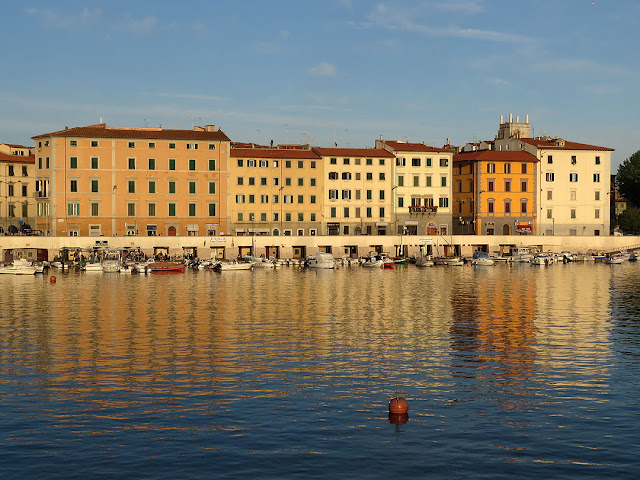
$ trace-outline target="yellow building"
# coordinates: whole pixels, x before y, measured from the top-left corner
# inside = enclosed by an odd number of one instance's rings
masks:
[[[358,235],[362,234],[385,235],[392,234],[393,220],[392,185],[392,165],[395,158],[393,154],[383,149],[333,148],[314,148],[313,150],[322,157],[324,176],[322,187],[322,213],[323,235]]]
[[[229,210],[231,220],[230,233],[238,235],[261,235],[312,236],[320,234],[321,204],[321,184],[323,176],[323,167],[320,156],[309,149],[296,148],[247,147],[231,148],[230,161],[230,188],[231,194]]]
[[[453,158],[453,234],[502,235],[510,235],[519,233],[536,234],[537,202],[537,170],[538,158],[524,151],[495,151],[488,150],[456,154]]]
[[[72,128],[33,137],[36,142],[37,212],[36,227],[55,236],[174,235],[217,235],[226,233],[228,220],[227,206],[229,138],[220,130],[211,125],[190,130],[172,130],[150,127],[108,127],[104,124]]]
[[[5,143],[0,145],[0,234],[30,233],[35,223],[35,201],[34,197],[35,187],[35,162],[30,147]]]

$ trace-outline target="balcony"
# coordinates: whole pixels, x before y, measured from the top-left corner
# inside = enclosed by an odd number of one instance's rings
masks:
[[[437,213],[437,206],[409,206],[409,213],[423,213],[421,214],[428,213]]]
[[[49,195],[45,192],[39,192],[37,191],[32,193],[33,198],[49,198]]]

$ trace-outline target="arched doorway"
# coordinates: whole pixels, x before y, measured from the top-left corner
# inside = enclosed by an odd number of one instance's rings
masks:
[[[273,236],[279,236],[279,231],[277,228],[273,230]]]
[[[511,229],[509,224],[504,224],[502,230],[502,234],[505,235],[510,235],[511,233]]]
[[[176,236],[176,228],[174,226],[170,226],[168,229],[168,236]]]

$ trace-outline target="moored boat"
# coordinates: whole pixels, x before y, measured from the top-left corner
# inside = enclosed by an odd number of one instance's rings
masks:
[[[177,272],[179,273],[184,272],[185,265],[183,263],[175,262],[153,262],[148,264],[150,271],[154,273],[171,272]]]
[[[248,262],[239,262],[236,260],[224,261],[220,260],[211,265],[211,270],[218,272],[227,271],[237,271],[250,270],[252,267],[252,263]]]
[[[307,261],[307,265],[311,268],[320,269],[334,269],[336,262],[332,254],[323,252],[318,252],[314,257],[310,257]]]
[[[12,264],[0,267],[0,274],[27,275],[33,275],[37,272],[37,268],[32,265],[32,263],[24,259],[15,259]]]
[[[474,251],[472,261],[472,265],[483,266],[491,266],[495,264],[494,260],[490,258],[489,254],[487,252],[479,251]]]

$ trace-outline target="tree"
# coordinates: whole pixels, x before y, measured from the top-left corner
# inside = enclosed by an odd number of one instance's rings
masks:
[[[640,232],[640,208],[627,208],[619,217],[619,224],[621,229],[626,232]]]
[[[619,166],[616,177],[616,181],[620,194],[624,196],[632,205],[640,207],[640,150],[634,153]]]

